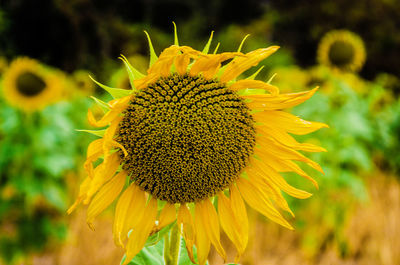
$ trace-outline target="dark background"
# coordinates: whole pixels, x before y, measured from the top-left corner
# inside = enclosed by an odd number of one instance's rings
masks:
[[[189,39],[193,42],[206,39],[211,31],[222,32],[229,24],[246,25],[255,20],[264,20],[269,29],[265,33],[272,42],[292,50],[296,63],[303,67],[315,64],[315,52],[318,42],[327,31],[334,29],[347,29],[355,32],[361,36],[365,42],[368,54],[366,64],[361,73],[364,78],[373,79],[378,72],[386,72],[400,76],[400,10],[400,0],[368,0],[354,1],[340,0],[334,1],[300,0],[296,1],[286,0],[275,1],[261,0],[233,1],[226,0],[208,1],[196,0],[192,1],[176,0],[117,0],[113,1],[63,0],[2,0],[0,10],[0,53],[11,59],[17,55],[25,55],[39,59],[44,62],[70,72],[78,68],[87,68],[96,72],[96,68],[107,58],[116,58],[128,43],[145,43],[142,29],[171,33],[171,21],[175,21],[179,28],[186,30],[183,39]],[[146,54],[146,45],[138,45],[137,52]]]

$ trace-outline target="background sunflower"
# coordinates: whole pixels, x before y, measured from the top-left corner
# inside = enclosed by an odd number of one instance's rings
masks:
[[[365,61],[366,55],[365,48],[363,42],[360,37],[353,33],[349,31],[343,30],[335,30],[327,33],[321,40],[318,47],[317,54],[317,58],[319,63],[330,67],[345,71],[353,71],[351,72],[359,71],[362,67]]]
[[[10,104],[19,108],[25,111],[33,111],[41,109],[50,104],[60,100],[64,87],[64,78],[62,74],[58,74],[55,70],[50,70],[35,60],[24,57],[23,56],[12,61],[3,76],[2,93],[4,97]]]

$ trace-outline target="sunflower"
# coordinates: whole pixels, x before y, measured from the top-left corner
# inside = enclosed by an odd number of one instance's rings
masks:
[[[54,71],[52,71],[42,65],[37,61],[33,59],[23,57],[13,60],[3,76],[3,94],[5,98],[10,104],[26,111],[33,111],[43,108],[49,104],[54,102],[59,99],[62,93],[63,82],[63,78]]]
[[[364,44],[361,38],[356,34],[346,30],[334,30],[327,33],[321,40],[318,47],[317,56],[318,61],[320,64],[345,71],[349,71],[354,72],[359,71],[362,67],[365,61],[366,57],[366,53],[365,49]]]
[[[267,217],[289,229],[294,229],[283,217],[276,207],[293,214],[283,196],[281,191],[298,198],[308,198],[312,194],[289,185],[279,173],[292,171],[318,184],[293,161],[301,161],[322,173],[320,166],[297,151],[321,152],[323,148],[307,143],[298,143],[289,133],[303,135],[328,126],[322,123],[306,121],[282,110],[299,104],[310,98],[317,90],[290,94],[280,94],[277,87],[265,82],[254,80],[255,74],[246,79],[238,80],[239,75],[275,52],[279,48],[275,46],[255,50],[245,54],[240,51],[240,46],[237,52],[208,53],[212,37],[201,52],[186,46],[180,46],[175,33],[175,44],[167,48],[157,57],[147,33],[150,49],[150,66],[145,76],[131,66],[128,60],[122,58],[127,68],[133,90],[114,89],[97,83],[113,95],[114,99],[107,103],[98,101],[107,112],[101,119],[96,120],[89,109],[88,120],[94,126],[107,128],[94,132],[102,137],[89,144],[84,167],[88,176],[81,185],[77,200],[69,210],[70,214],[80,203],[88,204],[87,222],[91,228],[93,220],[113,202],[117,200],[113,230],[115,243],[126,248],[126,264],[142,249],[149,235],[176,221],[184,239],[189,256],[194,263],[193,246],[197,249],[198,264],[205,264],[212,243],[220,255],[226,259],[226,254],[220,242],[221,227],[236,247],[238,252],[237,259],[244,253],[248,239],[248,223],[245,203]]]
[[[76,70],[72,75],[72,81],[74,82],[74,86],[75,90],[78,94],[88,95],[92,95],[95,91],[95,86],[91,79],[90,78],[91,74],[89,71],[83,70]]]

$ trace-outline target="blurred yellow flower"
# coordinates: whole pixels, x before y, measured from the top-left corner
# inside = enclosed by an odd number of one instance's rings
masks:
[[[77,94],[84,95],[90,95],[94,94],[95,90],[95,86],[93,82],[90,78],[92,74],[88,71],[84,70],[76,70],[72,75],[72,82],[73,80],[75,90],[74,90]]]
[[[334,30],[327,33],[321,40],[318,47],[317,55],[317,59],[320,64],[333,68],[345,71],[357,72],[361,69],[365,61],[366,57],[366,53],[365,49],[364,44],[361,38],[356,34],[346,30]]]
[[[176,37],[175,44],[165,49],[157,58],[150,41],[150,66],[145,75],[133,68],[127,59],[123,58],[130,77],[132,90],[115,90],[102,86],[115,94],[115,99],[107,103],[100,103],[108,110],[101,119],[96,120],[89,109],[88,120],[95,127],[108,127],[97,132],[103,136],[89,144],[85,166],[88,176],[81,185],[77,200],[68,212],[72,212],[79,203],[88,204],[87,223],[92,226],[93,219],[117,199],[113,231],[115,243],[126,248],[125,265],[142,249],[149,235],[176,220],[184,238],[189,256],[194,263],[193,246],[197,249],[198,264],[205,264],[211,244],[225,260],[226,254],[220,242],[220,230],[221,226],[238,250],[237,261],[243,253],[248,242],[248,223],[245,203],[272,220],[292,230],[292,227],[282,216],[276,206],[293,215],[281,191],[298,198],[308,198],[311,194],[289,185],[279,172],[295,172],[317,184],[293,160],[303,162],[322,173],[320,166],[297,151],[319,152],[326,150],[315,145],[298,142],[287,133],[306,134],[327,126],[323,123],[306,121],[281,110],[300,104],[310,98],[316,90],[291,94],[281,94],[276,86],[250,78],[238,80],[239,75],[275,52],[279,48],[275,46],[255,50],[246,54],[239,52],[231,52],[208,54],[211,38],[202,52],[187,46],[180,46]],[[101,163],[94,167],[99,158]],[[218,211],[212,203],[218,204]],[[221,66],[226,61],[230,62]]]
[[[35,60],[26,57],[22,57],[13,60],[3,76],[3,94],[5,99],[12,105],[26,111],[33,111],[41,109],[50,104],[60,99],[62,92],[64,82],[64,78],[55,72],[48,69]]]

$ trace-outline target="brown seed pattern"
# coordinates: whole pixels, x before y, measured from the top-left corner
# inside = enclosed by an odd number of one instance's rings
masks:
[[[213,196],[218,192],[226,188],[236,179],[247,164],[255,144],[255,134],[254,121],[247,106],[237,94],[216,80],[208,80],[200,76],[195,76],[172,74],[168,77],[162,78],[137,93],[123,113],[124,117],[120,123],[116,140],[126,148],[128,155],[124,157],[123,152],[119,152],[123,162],[123,169],[127,171],[135,183],[158,199],[174,203],[194,202]]]

